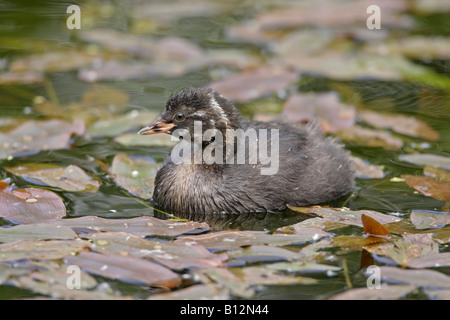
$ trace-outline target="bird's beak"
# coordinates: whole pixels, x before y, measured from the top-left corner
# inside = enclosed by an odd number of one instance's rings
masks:
[[[170,130],[174,128],[176,124],[172,123],[168,123],[163,121],[158,121],[158,120],[141,129],[138,133],[138,134],[143,135],[149,135],[159,133],[171,133]]]

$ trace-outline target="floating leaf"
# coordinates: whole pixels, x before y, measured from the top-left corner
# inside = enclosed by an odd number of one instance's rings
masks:
[[[423,121],[414,117],[398,114],[386,114],[368,110],[360,111],[359,114],[366,123],[378,128],[387,128],[401,134],[424,139],[431,141],[435,141],[439,139],[439,133]]]
[[[12,227],[7,228],[5,227],[0,228],[0,242],[7,242],[19,240],[38,240],[61,239],[76,239],[77,235],[71,228],[65,227],[57,227],[52,225],[46,224],[33,224],[29,225],[19,225]]]
[[[9,69],[14,72],[20,72],[29,71],[42,72],[46,73],[67,71],[80,68],[90,64],[101,57],[96,53],[92,53],[83,51],[73,50],[59,51],[53,51],[53,50],[40,54],[35,54],[24,57],[18,58],[12,61]]]
[[[85,216],[83,217],[58,220],[51,223],[57,226],[65,226],[77,229],[81,229],[85,232],[92,233],[109,231],[110,232],[126,232],[141,237],[154,235],[161,236],[177,236],[181,234],[188,233],[195,231],[202,231],[209,230],[209,226],[205,223],[199,222],[173,222],[152,217],[145,216],[141,217],[126,219],[107,219],[94,216]]]
[[[320,273],[337,272],[341,270],[340,267],[322,264],[314,263],[309,263],[294,261],[296,262],[283,262],[273,263],[267,266],[267,268],[280,271],[292,272],[311,273]]]
[[[306,242],[319,239],[330,234],[316,228],[304,228],[303,233],[298,235],[294,234],[268,234],[262,231],[231,231],[233,230],[222,231],[196,236],[183,236],[178,238],[175,242],[188,242],[201,244],[208,248],[213,249],[225,250],[234,249],[243,246],[269,244],[273,246],[278,246]]]
[[[410,215],[410,219],[411,221],[417,229],[424,229],[431,228],[442,227],[450,223],[450,214],[447,212],[440,212],[424,210],[413,210]]]
[[[432,234],[404,234],[402,239],[396,240],[392,242],[378,245],[365,247],[366,250],[373,254],[390,257],[395,262],[405,268],[417,258],[435,254],[439,252],[438,244],[432,238]]]
[[[431,288],[450,288],[450,277],[444,274],[437,271],[424,269],[412,270],[402,269],[394,267],[386,266],[381,266],[380,271],[381,279],[387,282],[399,283],[403,283],[411,285],[418,287]]]
[[[167,293],[156,294],[149,297],[148,300],[226,300],[230,299],[230,296],[228,290],[219,285],[209,284],[206,285],[202,284],[198,284],[182,289]]]
[[[156,119],[157,114],[153,112],[141,112],[134,110],[129,113],[111,119],[105,120],[100,120],[94,123],[86,129],[89,136],[115,136],[119,134],[130,130],[136,127],[140,127],[149,123],[151,119]]]
[[[390,232],[381,224],[378,221],[371,217],[364,214],[362,214],[361,217],[365,233],[372,236],[390,237]]]
[[[84,249],[89,247],[89,242],[82,240],[77,241],[69,240],[50,240],[46,241],[34,240],[20,240],[16,241],[0,244],[0,261],[10,261],[24,259],[31,259],[48,260],[59,259],[65,256],[82,251]]]
[[[131,158],[123,153],[117,153],[112,162],[111,170],[114,180],[117,184],[132,194],[143,199],[150,199],[153,193],[154,184],[154,180],[159,164],[149,160],[145,157],[135,158]]]
[[[297,81],[299,78],[296,73],[282,67],[275,65],[267,65],[253,70],[241,72],[230,76],[223,79],[212,82],[208,86],[222,94],[228,99],[238,102],[247,102],[254,99],[263,97],[277,92],[281,90],[285,90],[289,85]]]
[[[27,163],[11,167],[5,167],[5,170],[26,179],[36,180],[40,183],[49,186],[59,188],[65,191],[76,192],[96,192],[98,189],[100,184],[98,180],[94,179],[83,171],[82,169],[75,165],[70,165],[66,167],[45,163]]]
[[[107,60],[92,67],[79,70],[78,77],[81,80],[89,82],[105,81],[112,80],[117,81],[147,79],[163,76],[182,76],[188,72],[198,70],[202,65],[193,63],[189,64],[186,62],[162,62],[148,63],[131,61],[127,62],[114,60]]]
[[[247,247],[229,252],[229,257],[241,260],[249,261],[253,262],[258,261],[263,261],[286,260],[295,260],[299,258],[299,255],[289,250],[271,246],[252,245],[252,246]]]
[[[369,216],[376,220],[382,224],[390,223],[398,221],[402,219],[371,210],[365,210],[353,211],[338,209],[327,208],[316,206],[314,207],[288,207],[292,210],[303,213],[311,213],[320,216],[325,219],[329,221],[340,223],[348,225],[355,225],[363,228],[362,221],[362,214]]]
[[[408,266],[411,268],[425,268],[442,267],[446,267],[450,266],[450,254],[449,252],[445,252],[443,253],[437,253],[425,255],[414,259],[408,262]]]
[[[85,129],[83,121],[78,119],[70,123],[65,121],[57,120],[38,121],[32,120],[26,122],[20,125],[16,128],[6,133],[0,133],[0,159],[6,158],[11,155],[17,155],[25,152],[29,153],[33,152],[37,152],[41,150],[49,150],[64,149],[69,147],[70,138],[73,134],[82,135]]]
[[[172,136],[163,134],[155,135],[137,135],[135,131],[134,133],[126,133],[116,137],[114,141],[126,146],[159,146],[170,147],[174,146],[177,142],[172,140]]]
[[[371,164],[364,160],[360,158],[352,156],[351,159],[353,161],[355,168],[356,176],[359,178],[383,178],[385,175],[382,168],[379,166]]]
[[[449,47],[450,49],[450,39],[447,37],[438,37],[414,35],[409,35],[408,37],[396,39],[384,42],[380,42],[366,45],[364,51],[371,53],[375,53],[383,52],[384,55],[391,55],[389,56],[401,55],[413,59],[420,59],[424,60],[439,59],[445,60],[450,58]]]
[[[442,182],[438,181],[432,177],[426,176],[400,175],[402,179],[403,178],[406,184],[425,195],[441,201],[450,201],[450,183]]]
[[[348,226],[347,224],[339,223],[331,221],[321,218],[315,217],[316,218],[311,218],[292,225],[278,228],[274,233],[296,234],[297,230],[301,231],[305,228],[319,228],[328,231]]]
[[[403,141],[398,138],[393,136],[387,132],[383,131],[374,130],[358,126],[354,126],[354,127],[338,132],[337,135],[339,137],[344,141],[348,142],[352,142],[363,145],[371,147],[381,147],[388,150],[396,150],[400,149],[403,145]]]
[[[211,269],[205,269],[201,270],[202,274],[206,275],[215,282],[226,288],[234,295],[245,298],[250,298],[254,296],[255,292],[252,286],[261,285],[281,285],[304,284],[314,284],[318,282],[315,279],[297,276],[285,275],[281,274],[274,270],[263,267],[249,267],[236,270],[235,274],[226,269],[217,268]]]
[[[351,289],[333,296],[329,299],[334,300],[392,300],[401,298],[410,293],[416,290],[416,287],[411,285],[387,285],[383,284],[379,289],[363,288]]]
[[[175,287],[181,284],[181,279],[177,274],[162,266],[143,259],[133,257],[113,255],[108,255],[90,252],[83,252],[76,256],[67,256],[66,259],[70,264],[76,265],[90,273],[93,273],[104,277],[126,281],[133,281],[149,285],[161,286],[171,288]]]
[[[25,85],[43,83],[45,80],[43,73],[30,71],[28,72],[7,72],[0,74],[0,85]]]
[[[448,170],[443,169],[434,167],[426,166],[424,168],[424,175],[432,177],[436,180],[442,182],[450,183],[450,171]]]
[[[326,93],[306,93],[291,95],[286,102],[283,109],[282,117],[285,121],[299,123],[317,122],[324,132],[335,132],[349,128],[354,125],[356,113],[354,107],[341,102],[338,96],[335,92],[330,92]]]
[[[400,235],[409,233],[414,234],[419,234],[430,233],[430,230],[417,230],[411,222],[411,221],[405,219],[398,222],[391,223],[384,225],[391,233],[400,234]],[[450,241],[450,227],[443,227],[445,228],[433,229],[432,231],[433,235],[433,239],[439,243],[444,244]]]
[[[50,221],[54,219],[60,219],[66,215],[66,208],[61,198],[54,192],[47,190],[33,188],[19,189],[14,190],[8,187],[6,188],[0,189],[0,216],[19,223],[41,223]]]
[[[433,154],[409,154],[405,155],[399,155],[399,160],[419,165],[425,165],[427,166],[441,168],[446,170],[450,170],[450,157],[441,156]]]
[[[201,245],[197,244],[150,241],[128,233],[122,232],[108,232],[106,233],[99,233],[93,234],[89,237],[93,242],[92,249],[100,252],[112,254],[128,256],[128,255],[143,258],[150,258],[172,269],[181,270],[187,268],[200,268],[223,267],[227,256],[226,254],[213,254]]]
[[[354,250],[360,250],[368,246],[376,244],[383,243],[387,242],[388,240],[384,238],[373,236],[347,236],[344,235],[340,236],[335,236],[332,240],[332,245],[339,247],[343,249]]]
[[[108,119],[113,117],[123,110],[128,103],[129,97],[127,93],[121,90],[111,86],[97,84],[93,86],[83,94],[80,102],[73,102],[63,106],[59,106],[52,103],[41,97],[35,98],[34,105],[34,109],[48,116],[67,119],[80,118],[84,120],[86,124],[90,124],[94,121],[100,119]]]

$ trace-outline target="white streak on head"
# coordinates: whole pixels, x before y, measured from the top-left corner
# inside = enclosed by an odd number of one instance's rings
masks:
[[[194,116],[204,117],[205,116],[205,112],[201,111],[198,111],[192,114]]]
[[[222,119],[226,122],[228,128],[230,122],[226,114],[222,108],[218,103],[214,97],[212,97],[214,96],[210,97],[210,103],[211,107],[219,113]]]

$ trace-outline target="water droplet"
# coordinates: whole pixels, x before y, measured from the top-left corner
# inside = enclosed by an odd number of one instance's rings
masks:
[[[130,254],[130,252],[125,250],[122,251],[121,250],[119,254],[122,256],[129,256]]]
[[[96,244],[100,246],[105,246],[109,245],[109,241],[101,239],[99,240],[98,241],[97,239]]]
[[[153,223],[148,222],[147,225],[148,226],[153,226]]]
[[[139,175],[139,171],[135,170],[134,169],[131,173],[132,177],[137,177]]]
[[[29,203],[33,204],[34,203],[38,202],[38,199],[37,198],[33,196],[29,196],[28,198],[27,196],[26,202]]]

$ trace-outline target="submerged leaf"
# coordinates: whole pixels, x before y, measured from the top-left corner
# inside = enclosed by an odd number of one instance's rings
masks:
[[[0,189],[0,216],[13,221],[21,223],[41,223],[51,221],[54,219],[60,219],[66,215],[66,208],[61,198],[54,192],[47,190],[33,188],[19,189],[14,190],[8,187],[6,188]]]
[[[150,199],[153,193],[155,175],[159,165],[145,157],[137,158],[131,158],[123,153],[117,153],[112,162],[111,171],[115,182],[120,186],[132,194],[143,199]]]
[[[5,170],[26,179],[36,180],[41,183],[50,186],[59,188],[65,191],[76,192],[96,192],[98,189],[100,184],[98,180],[94,179],[83,171],[82,169],[75,165],[70,165],[66,167],[45,163],[27,163],[11,167],[5,167]]]
[[[149,285],[161,286],[171,288],[175,287],[181,284],[181,279],[177,274],[162,266],[143,259],[132,257],[113,255],[108,255],[90,252],[83,252],[76,256],[67,256],[66,259],[70,264],[76,265],[90,273],[93,273],[104,277],[126,281],[133,281]]]

